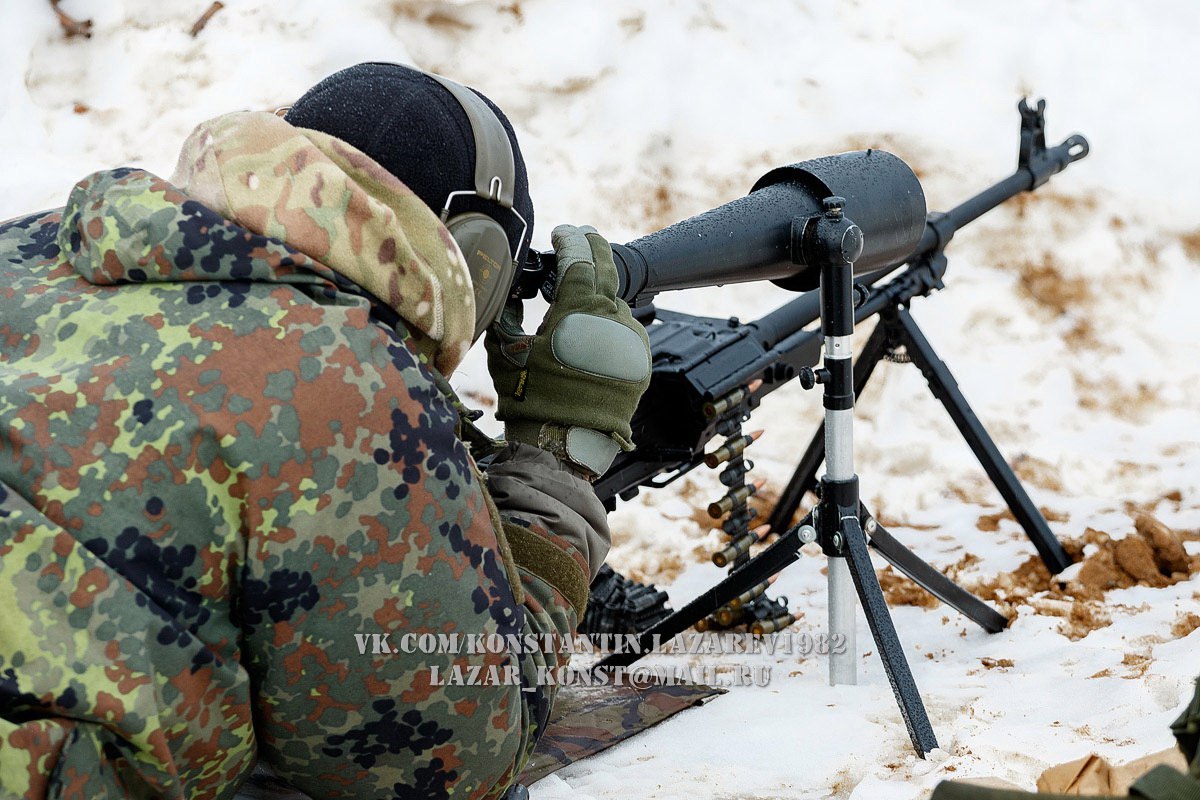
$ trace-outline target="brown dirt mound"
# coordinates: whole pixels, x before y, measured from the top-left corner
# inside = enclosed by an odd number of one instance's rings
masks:
[[[1012,461],[1012,467],[1015,474],[1024,482],[1057,492],[1064,491],[1059,475],[1060,471],[1058,467],[1043,460],[1027,454],[1020,454]]]
[[[978,518],[976,526],[979,530],[987,532],[995,532],[999,530],[1001,520],[1016,521],[1009,509],[1006,508],[996,513],[982,515]],[[1039,508],[1040,512],[1048,522],[1065,522],[1069,520],[1069,515],[1063,512],[1055,511],[1044,506]]]
[[[1188,612],[1180,615],[1175,622],[1172,628],[1172,635],[1178,638],[1182,638],[1188,635],[1200,627],[1200,615]]]
[[[1140,382],[1133,387],[1122,386],[1106,380],[1098,380],[1081,370],[1072,370],[1073,384],[1078,395],[1078,403],[1081,408],[1089,410],[1102,410],[1124,419],[1140,421],[1148,411],[1154,408],[1159,400],[1159,389],[1156,385]],[[1118,462],[1123,469],[1132,472],[1145,469],[1144,465],[1131,462]]]
[[[905,605],[927,608],[934,608],[941,604],[939,600],[902,574],[897,572],[890,566],[885,566],[877,575],[887,603],[894,606]]]
[[[1057,316],[1084,309],[1090,304],[1092,297],[1088,282],[1081,278],[1064,276],[1058,264],[1051,253],[1045,251],[1040,262],[1029,260],[1019,263],[1019,285],[1023,293],[1037,304]]]
[[[885,566],[877,575],[886,600],[891,605],[908,605],[925,608],[936,608],[941,602],[903,574],[895,571],[891,566]],[[967,552],[957,562],[948,566],[943,572],[953,580],[957,578],[961,571],[979,562],[979,557]]]
[[[1200,261],[1200,229],[1187,233],[1180,236],[1181,243],[1188,258],[1196,261]]]
[[[1163,587],[1185,580],[1200,570],[1200,556],[1188,556],[1181,543],[1192,537],[1186,532],[1174,531],[1148,513],[1139,513],[1134,520],[1134,532],[1118,540],[1106,533],[1089,528],[1081,539],[1067,539],[1062,543],[1070,556],[1078,561],[1086,545],[1095,545],[1095,551],[1087,557],[1074,580],[1065,581],[1051,575],[1038,557],[1030,557],[1016,569],[979,582],[968,588],[983,600],[990,602],[1011,620],[1022,605],[1032,608],[1039,614],[1062,617],[1060,631],[1071,640],[1079,640],[1094,630],[1111,624],[1111,618],[1102,601],[1108,591],[1137,585]],[[937,601],[905,577],[886,567],[879,574],[887,601],[892,605],[937,606]],[[1174,635],[1183,635],[1200,626],[1200,616],[1191,613],[1176,622]],[[944,571],[953,578],[966,567],[979,560],[970,554]]]

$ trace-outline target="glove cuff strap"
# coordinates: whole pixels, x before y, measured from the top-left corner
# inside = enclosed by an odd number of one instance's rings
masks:
[[[590,481],[605,473],[623,446],[610,435],[584,427],[532,422],[510,422],[505,425],[506,437],[509,441],[519,441],[535,445],[555,455],[569,465],[585,473],[584,477]]]

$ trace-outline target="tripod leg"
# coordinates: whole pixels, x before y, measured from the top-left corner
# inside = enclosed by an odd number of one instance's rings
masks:
[[[1046,521],[1003,458],[993,441],[970,407],[945,363],[941,361],[907,309],[899,307],[893,311],[899,324],[899,333],[913,362],[918,366],[925,377],[933,394],[943,404],[985,471],[1008,505],[1015,518],[1023,528],[1051,573],[1058,573],[1072,563]]]
[[[668,641],[743,593],[766,580],[798,559],[801,544],[798,531],[801,526],[797,526],[782,536],[765,550],[752,558],[713,587],[703,593],[685,606],[638,635],[636,650],[615,651],[597,663],[596,668],[602,668],[630,665],[649,653],[658,645]]]
[[[767,520],[773,530],[787,530],[805,494],[817,485],[817,473],[825,454],[824,425],[822,421]],[[884,325],[880,322],[876,326],[855,363],[853,375],[855,396],[861,395],[874,369],[885,352],[886,332]]]
[[[959,586],[905,547],[880,525],[862,512],[866,520],[870,546],[878,552],[893,566],[938,599],[955,609],[991,633],[996,633],[1008,627],[1008,620],[985,603]]]
[[[904,653],[871,562],[864,533],[857,519],[848,515],[842,519],[841,530],[845,545],[846,558],[858,595],[913,745],[922,757],[938,746],[933,730]]]

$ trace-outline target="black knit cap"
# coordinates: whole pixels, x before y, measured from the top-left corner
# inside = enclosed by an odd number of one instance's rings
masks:
[[[364,63],[335,72],[305,93],[287,112],[285,119],[294,126],[323,132],[350,144],[379,163],[420,197],[438,215],[451,191],[475,189],[475,144],[470,122],[458,101],[439,82],[417,70],[397,64]],[[494,103],[476,91],[497,116],[509,137],[515,161],[514,208],[530,225],[517,258],[518,266],[524,259],[533,230],[534,214],[529,194],[527,171],[510,121]],[[476,210],[495,219],[507,232],[511,248],[521,235],[522,224],[511,211],[481,197],[455,197],[450,214]]]

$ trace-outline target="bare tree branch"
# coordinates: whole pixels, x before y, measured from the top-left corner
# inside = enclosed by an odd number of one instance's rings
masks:
[[[89,19],[80,21],[75,19],[63,11],[60,7],[61,0],[49,0],[51,6],[58,18],[66,37],[82,36],[89,39],[92,35],[92,20]]]
[[[197,21],[192,27],[190,33],[191,37],[197,37],[214,15],[224,7],[224,3],[219,0],[215,0],[211,5]]]

